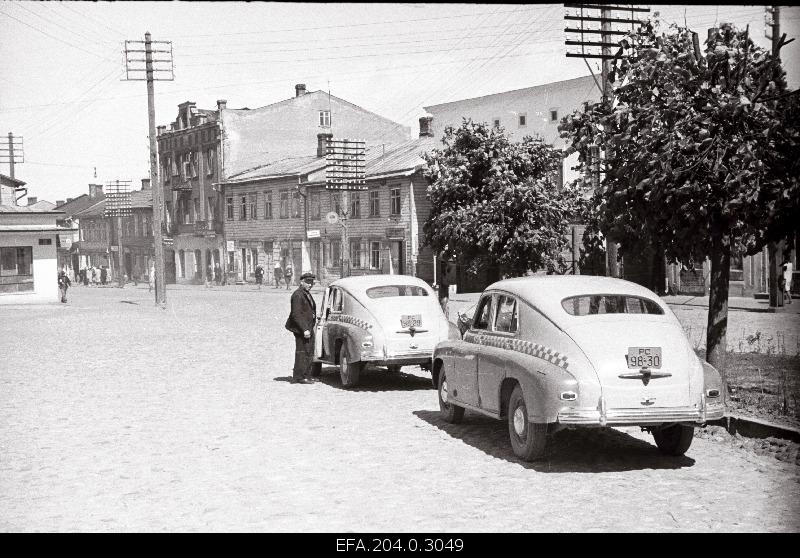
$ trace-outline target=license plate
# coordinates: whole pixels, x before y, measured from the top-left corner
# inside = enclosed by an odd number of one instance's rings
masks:
[[[628,347],[628,353],[626,356],[628,368],[660,368],[662,363],[662,356],[661,347]]]
[[[417,314],[418,315],[401,315],[401,327],[406,328],[413,327],[417,327],[421,326],[421,315]]]

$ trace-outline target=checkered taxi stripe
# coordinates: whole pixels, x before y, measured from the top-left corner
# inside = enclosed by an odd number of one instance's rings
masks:
[[[567,357],[545,346],[528,341],[517,339],[511,339],[489,335],[479,335],[469,334],[464,337],[465,341],[477,344],[510,350],[536,357],[551,363],[562,368],[567,369],[568,363]]]
[[[336,321],[351,324],[366,330],[370,330],[373,326],[367,322],[363,320],[349,315],[339,314],[333,314],[329,316],[328,321]]]

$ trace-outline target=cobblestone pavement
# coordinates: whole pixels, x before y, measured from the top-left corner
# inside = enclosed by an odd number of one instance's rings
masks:
[[[146,287],[131,288],[72,288],[68,304],[0,307],[0,525],[0,531],[331,531],[424,532],[649,531],[748,532],[800,531],[800,475],[797,466],[698,437],[682,459],[660,456],[649,436],[633,428],[560,432],[553,438],[548,459],[531,465],[518,461],[510,450],[505,424],[469,412],[461,425],[450,425],[439,419],[436,395],[426,374],[412,367],[396,375],[368,370],[359,389],[343,391],[333,368],[325,368],[320,384],[289,385],[293,342],[282,326],[288,311],[289,292],[276,289],[169,287],[167,311],[155,308]]]

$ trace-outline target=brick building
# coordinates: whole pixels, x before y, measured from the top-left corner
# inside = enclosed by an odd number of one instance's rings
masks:
[[[226,100],[217,101],[217,110],[197,109],[192,101],[179,105],[178,116],[167,131],[165,126],[158,129],[160,169],[165,196],[166,228],[174,243],[172,249],[165,249],[167,282],[200,282],[206,266],[221,263],[226,268],[228,281],[247,280],[255,266],[252,254],[258,254],[258,247],[252,245],[250,261],[237,247],[238,253],[232,258],[227,249],[230,245],[226,240],[228,219],[222,216],[229,211],[217,184],[233,179],[239,182],[253,178],[263,178],[258,172],[268,164],[313,154],[316,150],[318,133],[336,133],[338,137],[359,138],[376,145],[393,145],[408,139],[408,129],[396,123],[322,91],[306,92],[305,85],[297,84],[293,98],[255,109],[228,109]],[[292,258],[297,250],[291,240],[286,241],[283,258]],[[233,234],[240,243],[246,241],[236,236],[240,231]]]

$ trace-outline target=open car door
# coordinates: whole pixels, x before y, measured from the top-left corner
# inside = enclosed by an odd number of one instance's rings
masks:
[[[323,347],[323,329],[328,315],[327,308],[330,298],[329,293],[331,288],[327,287],[323,295],[320,315],[318,316],[315,328],[314,349],[314,357],[317,361],[322,357]]]

